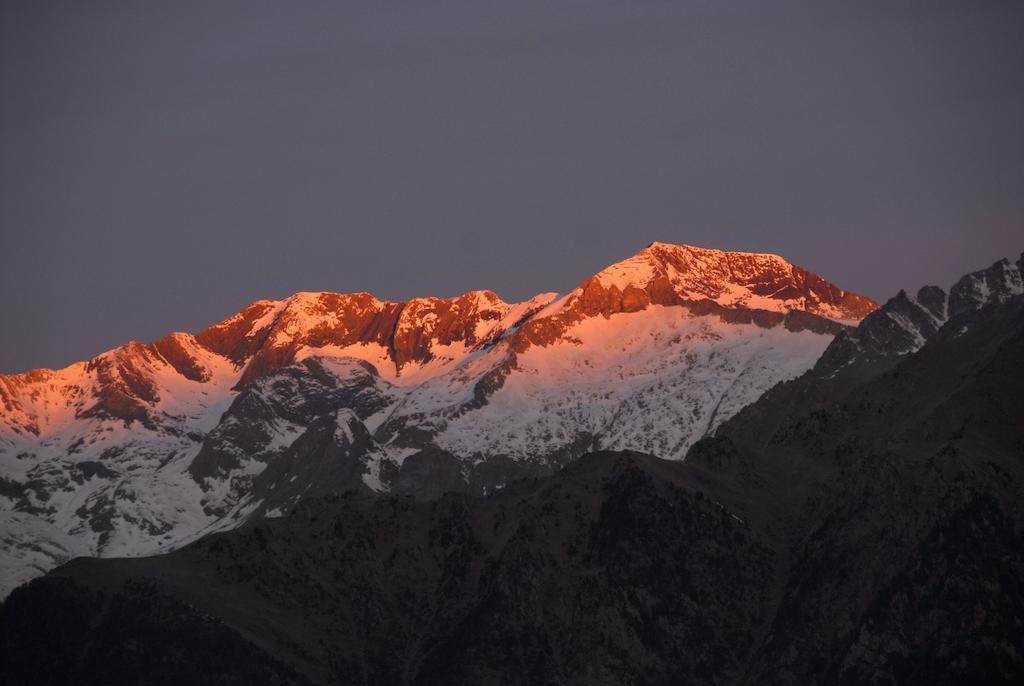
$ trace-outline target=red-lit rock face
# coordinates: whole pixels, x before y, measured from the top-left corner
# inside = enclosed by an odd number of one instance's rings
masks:
[[[0,378],[0,398],[7,424],[29,432],[40,430],[35,417],[54,404],[72,408],[74,416],[148,421],[150,410],[160,402],[164,374],[203,384],[212,378],[209,355],[228,361],[237,374],[231,382],[237,389],[319,351],[366,359],[382,374],[400,384],[411,373],[415,382],[451,370],[466,356],[502,339],[511,357],[533,346],[546,346],[558,340],[569,327],[585,319],[641,311],[653,306],[684,307],[694,314],[715,316],[723,321],[834,334],[842,327],[830,319],[858,320],[878,307],[870,299],[839,289],[822,278],[773,255],[724,252],[655,242],[633,257],[606,268],[554,304],[554,294],[545,294],[519,304],[506,303],[491,291],[475,291],[453,298],[418,298],[403,302],[380,301],[368,293],[299,293],[284,301],[257,301],[235,315],[192,336],[174,333],[150,345],[131,343],[86,362],[82,370],[53,372],[42,370]],[[40,400],[46,393],[60,397]]]
[[[250,305],[234,316],[200,332],[196,337],[199,344],[239,365],[245,363],[261,346],[273,323],[274,316],[280,308],[280,303],[273,301],[259,301]]]
[[[154,347],[132,342],[122,347],[114,354],[95,358],[87,364],[86,371],[94,373],[96,379],[95,404],[81,413],[81,417],[106,417],[130,420],[146,420],[146,407],[159,401],[158,386],[146,368],[157,359]]]
[[[797,310],[838,319],[859,320],[878,307],[868,298],[842,290],[816,275],[773,255],[725,252],[685,246],[654,243],[633,258],[610,266],[579,286],[578,311],[588,315],[640,310],[648,304],[675,305],[711,300],[724,307],[755,309],[783,312]]]
[[[195,345],[195,339],[185,334],[169,334],[152,345],[153,350],[176,370],[181,375],[187,379],[198,382],[204,382],[210,379],[211,373],[194,355],[190,349]]]
[[[515,305],[506,303],[490,291],[477,291],[454,298],[420,298],[401,303],[379,301],[368,294],[301,293],[284,302],[266,333],[254,333],[244,340],[254,340],[262,334],[263,342],[248,363],[240,381],[242,385],[293,362],[302,350],[332,349],[336,351],[354,346],[374,346],[393,367],[394,376],[399,377],[408,365],[430,363],[441,350],[446,354],[453,354],[449,347],[456,346],[454,353],[468,353],[500,336],[508,327],[547,304],[548,297]]]
[[[588,317],[609,317],[615,314],[641,311],[652,305],[685,307],[696,315],[713,315],[728,323],[753,323],[766,328],[784,323],[791,330],[809,330],[833,334],[844,328],[833,319],[858,321],[878,307],[871,299],[842,290],[816,275],[773,255],[733,253],[676,245],[654,243],[636,256],[611,266],[585,281],[561,301],[561,306],[546,317],[537,317],[527,322],[516,336],[516,349],[521,352],[531,345],[548,345],[557,340],[567,328]]]
[[[711,299],[723,305],[746,303],[750,308],[773,309],[772,302],[787,310],[800,310],[828,317],[858,320],[877,308],[877,304],[868,298],[839,289],[819,276],[792,264],[775,255],[724,252],[699,248],[655,243],[644,251],[658,276],[665,276],[675,292],[684,300]]]

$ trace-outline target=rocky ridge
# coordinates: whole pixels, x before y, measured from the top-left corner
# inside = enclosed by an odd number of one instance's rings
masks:
[[[288,684],[429,683],[674,684],[898,684],[1018,683],[1024,671],[1019,642],[1024,582],[1024,476],[1020,360],[1024,355],[1024,299],[1007,264],[998,263],[1008,285],[949,313],[922,341],[902,334],[936,324],[944,298],[901,295],[847,336],[837,338],[812,370],[776,387],[696,443],[682,463],[631,452],[590,453],[550,477],[517,480],[483,498],[454,493],[432,500],[336,491],[303,497],[280,514],[202,539],[171,554],[132,560],[77,560],[17,591],[0,608],[0,675],[9,683],[129,682],[141,671],[189,683],[263,682]],[[339,457],[367,438],[347,412],[308,434],[318,448],[299,460],[315,471],[352,463]],[[985,270],[965,277],[951,292],[990,282]],[[927,308],[933,319],[917,317],[915,307]],[[893,334],[886,350],[879,333]]]
[[[795,377],[811,366],[835,335],[875,306],[870,300],[841,290],[781,258],[654,243],[630,259],[601,271],[562,297],[546,293],[521,303],[506,303],[488,290],[452,298],[420,298],[400,303],[381,301],[368,294],[299,293],[283,301],[260,301],[198,334],[174,333],[152,344],[132,343],[68,368],[0,377],[0,505],[4,590],[77,554],[134,555],[172,548],[205,533],[278,512],[316,490],[353,488],[434,497],[449,489],[485,494],[520,476],[547,474],[594,449],[635,449],[680,459],[690,445],[780,380]]]

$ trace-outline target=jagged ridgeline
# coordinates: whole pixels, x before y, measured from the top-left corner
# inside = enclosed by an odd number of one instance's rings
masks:
[[[1024,600],[1024,394],[1024,299],[1020,264],[1003,261],[961,280],[947,293],[934,287],[893,298],[852,329],[843,329],[804,373],[777,385],[693,443],[682,462],[629,451],[595,451],[551,475],[514,480],[484,496],[453,492],[434,499],[372,493],[368,488],[285,496],[282,517],[252,518],[238,528],[204,537],[169,554],[137,559],[79,559],[14,591],[0,609],[0,675],[6,683],[138,683],[140,674],[157,674],[166,683],[389,684],[866,684],[1020,684],[1024,671],[1020,642]],[[333,421],[311,424],[282,463],[275,459],[259,473],[286,476],[361,484],[363,472],[334,477],[375,433],[352,418],[379,410],[337,409]]]
[[[775,384],[809,369],[835,336],[877,308],[871,300],[843,290],[779,257],[655,243],[628,260],[608,267],[560,297],[550,292],[513,305],[484,290],[457,297],[384,302],[368,294],[299,293],[283,301],[261,301],[195,335],[176,332],[152,344],[131,343],[65,369],[0,377],[0,505],[2,592],[77,555],[140,555],[170,549],[207,532],[233,527],[251,518],[281,515],[304,497],[353,489],[434,497],[447,490],[487,494],[518,477],[549,474],[583,454],[597,449],[630,449],[681,460],[689,446]]]

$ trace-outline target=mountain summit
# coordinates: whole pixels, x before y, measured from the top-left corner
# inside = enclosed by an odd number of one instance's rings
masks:
[[[628,291],[633,303],[649,302],[666,305],[711,300],[724,307],[744,307],[784,313],[795,310],[846,320],[859,320],[878,307],[868,298],[838,288],[821,277],[772,254],[728,252],[691,246],[653,242],[635,256],[604,269],[586,283],[597,284],[606,289],[616,289],[624,294]]]
[[[839,289],[821,277],[773,255],[731,252],[654,242],[633,257],[607,267],[558,300],[556,293],[543,293],[521,303],[506,303],[492,291],[474,291],[452,298],[424,297],[402,302],[381,301],[367,293],[298,293],[283,301],[257,301],[237,315],[198,334],[198,343],[246,368],[239,382],[243,384],[317,352],[364,359],[391,381],[406,385],[442,374],[468,355],[490,345],[527,322],[548,320],[564,311],[588,316],[640,311],[649,305],[727,308],[777,313],[804,312],[855,323],[878,307],[868,298]]]
[[[433,497],[444,491],[492,492],[518,477],[550,473],[585,453],[599,449],[633,449],[681,460],[688,447],[777,383],[809,370],[834,337],[877,306],[779,257],[655,243],[628,259],[602,270],[565,295],[545,293],[520,303],[506,303],[491,291],[473,291],[457,297],[386,302],[366,293],[299,293],[280,301],[261,300],[197,334],[175,333],[151,344],[131,343],[66,368],[0,377],[0,528],[8,532],[2,546],[3,589],[75,555],[139,555],[175,547],[203,533],[282,513],[307,496],[350,489]]]

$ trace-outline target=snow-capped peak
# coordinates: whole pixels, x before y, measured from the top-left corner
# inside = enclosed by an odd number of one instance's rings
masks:
[[[689,245],[654,242],[632,257],[603,269],[576,289],[581,297],[598,285],[604,290],[614,289],[623,295],[631,291],[633,300],[647,298],[651,303],[676,304],[687,302],[710,301],[727,308],[746,308],[785,313],[796,310],[843,320],[858,321],[878,306],[868,298],[840,289],[819,276],[793,264],[778,255],[715,250]]]
[[[148,345],[133,342],[66,369],[0,377],[0,460],[6,497],[0,497],[0,527],[12,532],[0,553],[0,595],[14,583],[78,554],[137,554],[163,550],[209,531],[234,526],[263,511],[275,511],[311,493],[353,488],[400,491],[445,471],[456,481],[435,481],[433,489],[456,487],[465,479],[486,490],[596,447],[633,448],[680,459],[687,446],[778,381],[806,371],[842,326],[814,314],[858,314],[844,308],[854,297],[776,257],[653,243],[635,256],[607,268],[567,294],[544,293],[519,303],[507,303],[492,291],[476,290],[451,298],[423,297],[395,303],[367,293],[298,292],[282,300],[260,300],[196,334],[174,333]]]

